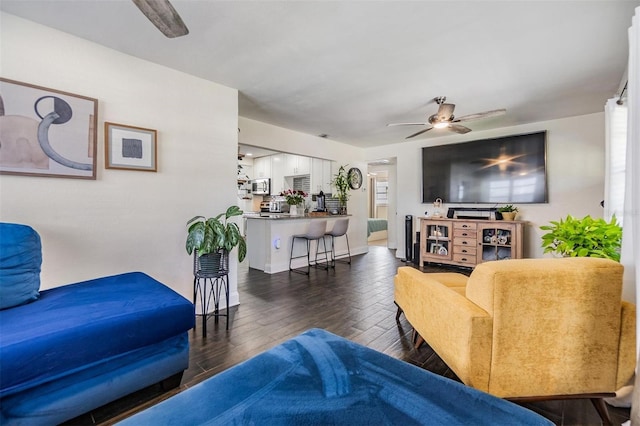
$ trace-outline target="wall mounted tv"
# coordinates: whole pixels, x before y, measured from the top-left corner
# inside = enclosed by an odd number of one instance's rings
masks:
[[[422,203],[431,203],[439,197],[446,203],[485,203],[489,204],[520,203],[547,203],[546,166],[546,131],[474,141],[464,143],[427,147],[422,148]]]

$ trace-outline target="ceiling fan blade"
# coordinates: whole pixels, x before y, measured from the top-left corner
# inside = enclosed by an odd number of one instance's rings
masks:
[[[168,38],[174,38],[186,35],[190,32],[177,12],[173,7],[168,0],[132,0],[134,3],[151,22]]]
[[[450,104],[442,103],[444,104],[440,104],[437,114],[437,121],[449,121],[453,115],[454,110],[455,108],[455,104]]]
[[[506,113],[506,109],[496,109],[498,110],[493,110],[474,114],[466,115],[453,120],[453,122],[460,122],[474,120],[484,118],[492,117],[502,115]]]
[[[432,129],[434,127],[429,127],[431,128],[428,128],[413,134],[406,137],[405,139],[409,139],[424,133]]]
[[[391,123],[387,124],[387,127],[399,126],[414,125],[427,125],[427,123],[414,123],[408,122],[406,123]]]
[[[471,131],[472,130],[464,126],[456,124],[448,124],[450,125],[446,128],[454,132],[461,134],[465,134]]]

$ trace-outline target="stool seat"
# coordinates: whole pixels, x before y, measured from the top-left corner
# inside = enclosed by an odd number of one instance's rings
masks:
[[[339,262],[351,264],[351,260],[349,244],[347,232],[349,224],[349,218],[345,218],[336,220],[332,230],[325,233],[325,237],[329,237],[331,242],[331,266],[335,268],[335,263]],[[335,238],[339,237],[343,236],[346,238],[347,248],[347,253],[337,256],[335,252]],[[339,259],[349,258],[347,260],[339,260]]]
[[[318,258],[318,255],[324,255],[324,269],[328,269],[329,263],[329,259],[327,255],[326,243],[324,237],[326,232],[327,220],[313,219],[310,223],[306,233],[302,234],[296,234],[292,236],[291,252],[289,262],[289,270],[291,271],[308,275],[310,271],[310,267],[319,267],[322,265]],[[306,253],[297,257],[293,255],[296,239],[301,239],[306,241]],[[292,268],[292,259],[307,257],[307,267],[305,272],[300,268]],[[312,241],[316,241],[316,248],[314,260],[311,260],[311,251],[310,242]],[[319,244],[321,240],[324,248],[322,252],[319,249]]]

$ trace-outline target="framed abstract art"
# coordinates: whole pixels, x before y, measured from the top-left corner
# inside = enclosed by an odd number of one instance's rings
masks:
[[[92,98],[8,79],[0,78],[0,174],[22,175],[90,179],[96,179],[96,153],[98,100]]]

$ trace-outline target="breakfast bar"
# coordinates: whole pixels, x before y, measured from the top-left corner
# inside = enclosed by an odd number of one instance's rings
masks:
[[[289,270],[289,258],[291,251],[292,235],[305,233],[311,221],[318,220],[327,220],[327,232],[332,229],[337,219],[343,218],[349,215],[296,216],[284,214],[254,215],[245,215],[246,223],[247,255],[249,267],[271,274]],[[347,250],[345,239],[338,239],[336,243],[336,253],[341,253]],[[293,268],[306,267],[306,259],[295,259],[292,264]],[[304,253],[304,247],[298,242],[294,248],[294,256],[300,253]],[[311,248],[313,257],[315,249],[315,243]],[[327,239],[327,249],[329,249],[329,239]],[[323,250],[322,243],[319,250]]]

